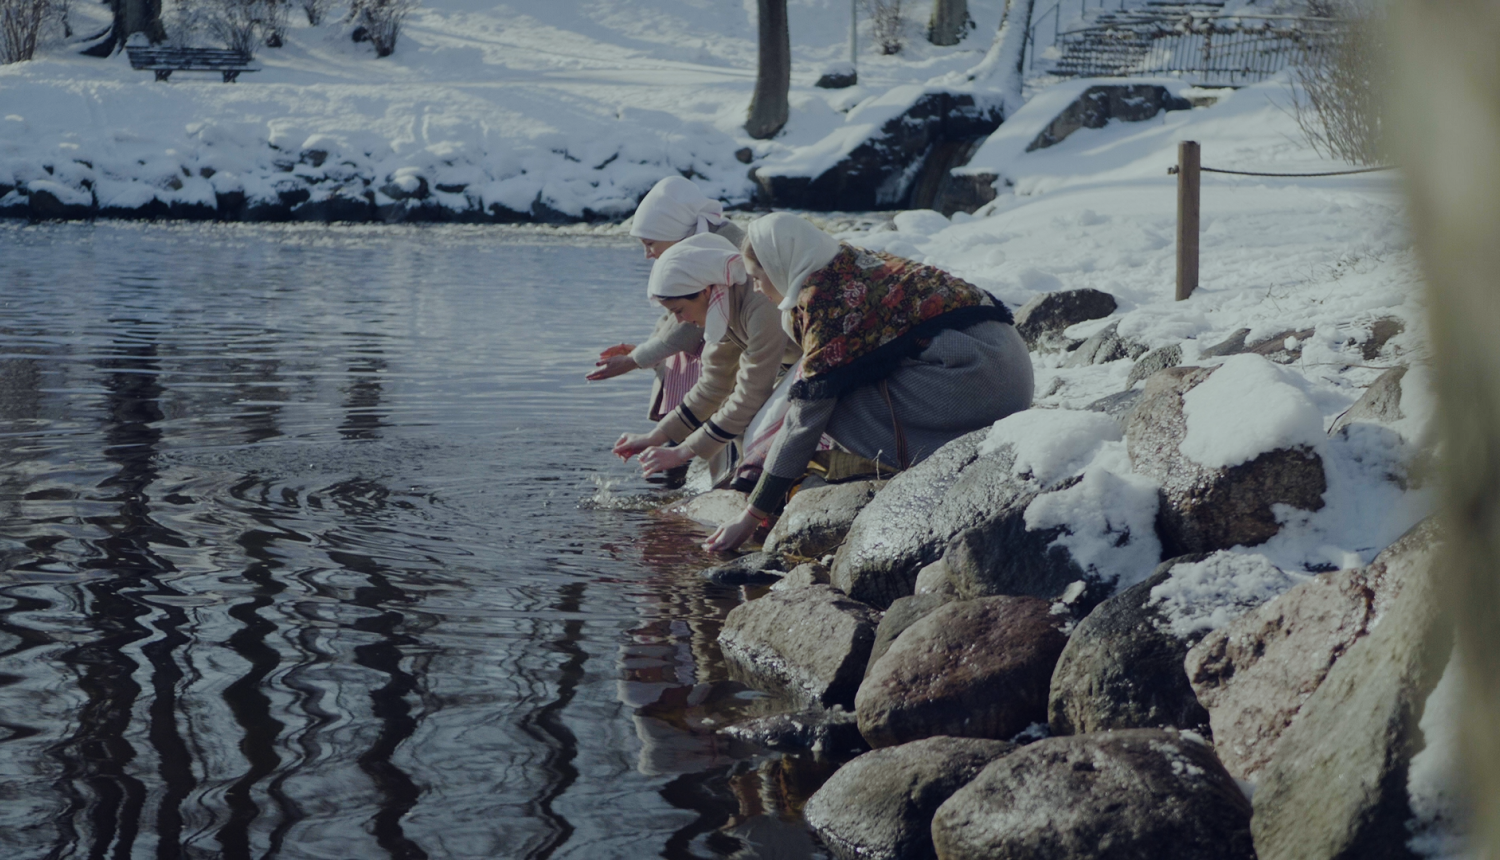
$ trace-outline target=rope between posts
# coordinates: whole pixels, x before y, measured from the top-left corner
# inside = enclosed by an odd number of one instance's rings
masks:
[[[1198,168],[1202,172],[1249,176],[1272,177],[1319,177],[1349,175],[1389,170],[1393,170],[1396,166],[1378,166],[1345,171],[1309,173],[1283,173],[1242,171],[1203,167]],[[1174,165],[1168,168],[1169,175],[1177,175],[1179,166]]]

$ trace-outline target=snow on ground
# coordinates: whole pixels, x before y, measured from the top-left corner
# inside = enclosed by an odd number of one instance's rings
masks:
[[[1306,444],[1324,459],[1329,486],[1320,512],[1282,510],[1283,532],[1267,544],[1245,550],[1288,572],[1362,565],[1432,510],[1432,497],[1420,473],[1408,475],[1408,464],[1429,439],[1431,396],[1426,374],[1418,368],[1402,401],[1407,417],[1400,425],[1326,436],[1326,430],[1385,368],[1427,359],[1425,324],[1417,267],[1405,227],[1397,177],[1391,172],[1320,178],[1267,178],[1203,175],[1200,286],[1188,301],[1174,301],[1176,180],[1167,174],[1180,140],[1198,140],[1206,167],[1301,174],[1350,168],[1322,158],[1303,143],[1288,109],[1289,89],[1284,78],[1233,91],[1212,106],[1162,114],[1152,120],[1077,131],[1058,145],[1028,153],[1014,141],[1031,139],[1069,99],[1040,94],[988,141],[975,156],[977,169],[1001,175],[1001,196],[973,216],[957,213],[950,222],[931,212],[898,214],[884,229],[840,234],[854,243],[941,265],[1018,307],[1042,292],[1090,287],[1115,295],[1120,307],[1111,317],[1074,326],[1068,333],[1080,339],[1115,322],[1121,335],[1151,348],[1180,344],[1184,364],[1229,365],[1189,398],[1189,454],[1207,465],[1232,464],[1283,445]],[[1035,354],[1039,408],[1076,410],[1125,388],[1132,360],[1075,368],[1061,367],[1066,353]],[[1098,494],[1090,519],[1124,524],[1139,518],[1140,494],[1125,491],[1135,477],[1115,445],[1079,435],[1078,451],[1049,454],[1076,476],[1104,470],[1121,484],[1118,492]],[[1253,356],[1199,360],[1199,351],[1248,327],[1250,342],[1288,330],[1313,332],[1300,343],[1301,359],[1285,368]],[[1111,530],[1080,522],[1069,540],[1081,546],[1092,532],[1090,556],[1103,570],[1127,567],[1105,559],[1142,550],[1131,542],[1110,550]],[[1375,362],[1362,359],[1359,347],[1375,321],[1388,316],[1406,326]],[[1071,437],[1053,434],[1037,443],[1055,447]],[[1123,586],[1150,574],[1149,567],[1123,578]],[[1056,102],[1045,111],[1029,110],[1043,98]],[[1085,85],[1075,82],[1057,87],[1064,95]],[[1056,521],[1055,509],[1036,520]]]
[[[275,200],[277,181],[292,169],[321,180],[328,191],[355,177],[373,177],[374,189],[400,179],[462,189],[438,201],[455,208],[496,204],[525,213],[534,201],[570,216],[624,217],[655,181],[674,171],[690,176],[732,204],[747,202],[753,187],[736,152],[748,146],[757,162],[820,141],[845,121],[845,112],[893,88],[970,68],[983,57],[1000,18],[1000,0],[977,0],[970,6],[978,28],[953,48],[935,48],[921,38],[921,9],[909,8],[907,49],[897,58],[875,55],[865,34],[857,87],[825,91],[811,86],[828,63],[847,58],[849,6],[845,0],[791,0],[788,5],[793,54],[792,116],[780,138],[753,142],[741,128],[755,81],[756,0],[728,4],[706,0],[592,0],[581,4],[523,0],[425,0],[403,27],[394,55],[377,60],[370,45],[352,43],[346,23],[308,26],[295,9],[285,47],[258,51],[260,70],[226,86],[215,73],[175,72],[167,84],[131,67],[123,53],[106,60],[77,56],[76,47],[53,46],[31,62],[0,66],[0,198],[17,182],[55,182],[76,194],[84,179],[96,186],[100,205],[138,206],[154,197],[165,203],[212,203],[215,193],[244,191],[250,199]],[[75,28],[84,33],[100,10],[88,4],[74,4]],[[296,164],[309,149],[330,153],[325,163]]]

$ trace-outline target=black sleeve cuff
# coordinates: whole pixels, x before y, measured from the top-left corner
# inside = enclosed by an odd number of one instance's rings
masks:
[[[779,515],[786,504],[788,493],[796,483],[796,479],[776,476],[764,471],[755,489],[750,495],[749,504],[771,516]]]

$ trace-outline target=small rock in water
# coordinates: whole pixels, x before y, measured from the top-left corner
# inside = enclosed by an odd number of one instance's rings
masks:
[[[814,708],[792,714],[780,714],[751,720],[722,729],[721,734],[777,751],[812,751],[820,755],[841,756],[868,750],[868,746],[859,733],[855,714],[836,705],[832,709]]]
[[[726,585],[742,585],[774,582],[782,578],[784,566],[778,557],[765,552],[752,552],[703,571],[702,576],[710,581]]]

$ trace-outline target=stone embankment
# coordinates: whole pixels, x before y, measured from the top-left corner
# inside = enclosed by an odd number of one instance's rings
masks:
[[[1069,550],[1064,527],[1028,528],[1026,509],[1079,480],[1017,469],[1014,446],[987,443],[988,429],[964,436],[891,480],[809,488],[795,495],[761,550],[704,572],[718,582],[774,584],[728,614],[719,642],[736,679],[789,697],[801,710],[728,728],[726,734],[776,749],[808,748],[844,763],[805,805],[806,821],[836,856],[848,858],[1160,858],[1164,860],[1409,857],[1407,770],[1423,742],[1415,727],[1453,646],[1437,611],[1431,570],[1442,536],[1431,520],[1422,522],[1363,567],[1321,572],[1250,568],[1227,548],[1257,546],[1275,537],[1289,510],[1317,511],[1328,486],[1325,463],[1306,445],[1266,451],[1234,467],[1208,468],[1184,454],[1184,397],[1217,369],[1180,365],[1183,350],[1130,344],[1111,326],[1086,342],[1068,341],[1065,328],[1114,313],[1113,298],[1081,290],[1040,297],[1017,314],[1017,326],[1036,350],[1067,350],[1084,363],[1134,358],[1128,389],[1091,407],[1116,420],[1133,470],[1159,486],[1156,528],[1164,560],[1121,584]],[[1188,623],[1164,595],[1225,570],[1272,586],[1239,589],[1235,602],[1216,607],[1215,624]],[[1329,433],[1374,432],[1402,417],[1400,367],[1377,380]],[[1257,354],[1275,363],[1295,361],[1294,331],[1249,343],[1242,332],[1198,356]],[[679,505],[675,510],[707,522],[738,507],[722,490]],[[1397,470],[1388,479],[1404,483],[1420,470]],[[1393,334],[1377,324],[1371,340]],[[1378,355],[1385,340],[1362,347]]]

